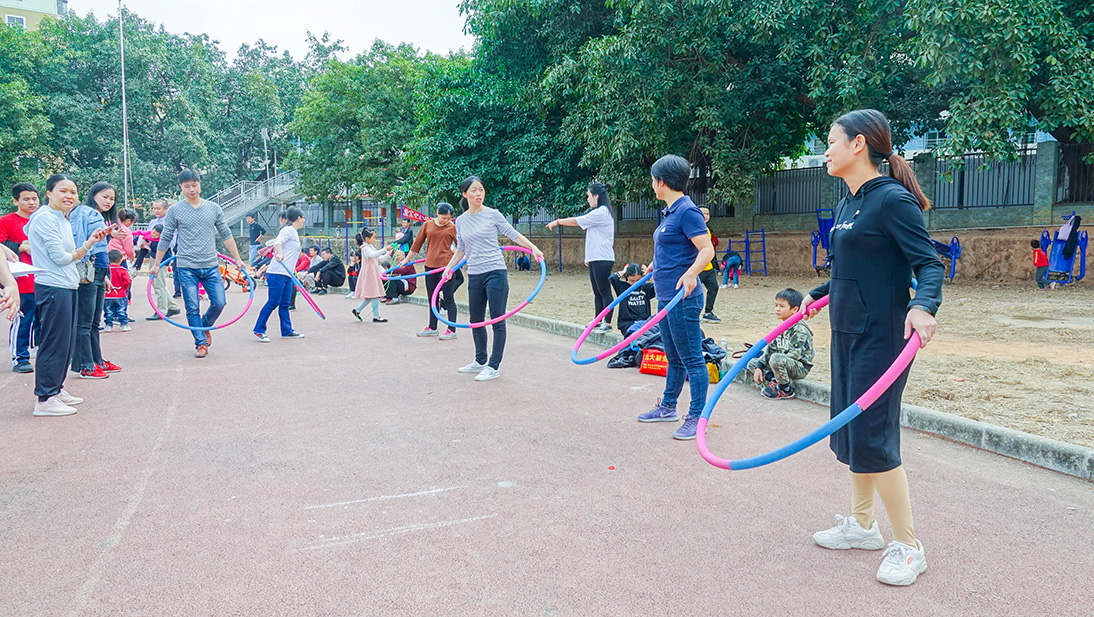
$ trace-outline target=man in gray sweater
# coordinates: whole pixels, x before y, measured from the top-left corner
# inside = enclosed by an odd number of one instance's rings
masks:
[[[212,341],[211,332],[226,303],[223,281],[220,273],[215,240],[218,232],[236,264],[243,264],[231,231],[225,222],[222,209],[219,205],[201,198],[201,182],[199,174],[192,170],[183,170],[177,177],[184,199],[168,208],[154,264],[150,271],[153,276],[157,276],[167,248],[175,241],[175,277],[181,284],[187,320],[194,337],[196,349],[194,357],[205,358]],[[204,315],[200,312],[198,284],[203,286],[209,300],[209,306]]]

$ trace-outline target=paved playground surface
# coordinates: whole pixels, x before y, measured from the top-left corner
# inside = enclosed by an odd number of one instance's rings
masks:
[[[166,324],[139,321],[132,332],[103,334],[104,351],[126,370],[104,381],[68,380],[67,389],[86,400],[75,417],[32,418],[33,377],[0,372],[0,471],[0,615],[879,615],[1091,615],[1094,548],[1094,485],[908,430],[903,445],[919,535],[927,550],[929,568],[911,588],[890,588],[873,580],[881,552],[828,551],[814,545],[810,535],[849,510],[849,476],[823,444],[758,471],[726,472],[702,462],[693,443],[671,440],[676,423],[640,424],[633,417],[653,404],[664,382],[636,371],[574,366],[569,359],[570,339],[512,326],[501,379],[480,384],[454,370],[472,359],[471,335],[463,329],[458,340],[416,339],[426,313],[420,306],[382,307],[389,324],[358,323],[349,316],[350,301],[330,296],[317,299],[330,318],[322,323],[302,301],[292,317],[307,339],[259,344],[249,333],[257,308],[239,324],[216,333],[209,359],[193,360],[190,335]],[[712,416],[711,448],[722,456],[754,455],[803,435],[826,418],[827,409],[800,401],[767,401],[743,387],[732,386]],[[239,295],[231,294],[226,316],[238,310]],[[149,311],[138,299],[132,314],[142,319]],[[882,532],[891,535],[879,503]]]

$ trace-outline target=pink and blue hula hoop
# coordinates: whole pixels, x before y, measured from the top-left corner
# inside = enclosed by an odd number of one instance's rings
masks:
[[[150,275],[147,287],[147,296],[151,306],[156,314],[167,323],[183,329],[194,331],[210,331],[224,328],[233,324],[244,316],[252,304],[256,285],[249,273],[234,260],[227,256],[218,253],[217,256],[239,267],[249,282],[249,295],[247,303],[239,315],[227,322],[207,327],[194,327],[174,321],[161,312],[156,305],[153,294],[153,283],[156,275]],[[171,256],[160,265],[161,269],[166,267],[170,263],[175,260],[175,256]]]
[[[755,345],[740,359],[731,368],[721,380],[706,402],[697,427],[697,447],[702,458],[715,467],[731,470],[751,469],[781,460],[799,452],[827,437],[853,420],[888,390],[899,376],[907,369],[920,347],[920,338],[917,332],[913,332],[907,344],[887,371],[862,395],[848,407],[812,432],[786,445],[766,453],[743,459],[723,459],[712,454],[706,444],[705,431],[709,418],[720,397],[736,375],[772,341],[803,318],[804,314],[800,312],[783,322]],[[830,300],[827,296],[811,304],[809,308],[823,308]]]
[[[388,280],[387,275],[400,267],[401,266],[395,265],[383,271],[380,274],[380,278],[383,280]],[[422,258],[409,263],[412,265],[416,265],[425,261],[425,258]]]
[[[451,327],[469,328],[473,329],[488,326],[505,320],[529,305],[540,291],[545,283],[547,270],[545,262],[541,259],[537,259],[540,266],[540,277],[537,285],[528,297],[515,308],[497,317],[477,323],[461,324],[450,321],[441,315],[437,307],[437,303],[440,291],[449,279],[443,276],[436,287],[430,302],[430,307],[435,316],[443,323]],[[518,246],[502,246],[501,250],[521,251],[532,255],[531,250]]]
[[[386,274],[394,270],[395,268],[390,269],[381,273],[380,279],[387,281],[391,281],[406,280],[434,274],[442,273],[445,269],[445,267],[441,267],[436,269],[413,274],[393,277],[387,277]],[[467,260],[465,259],[458,263],[453,270],[458,270],[466,264]],[[420,263],[425,261],[425,259],[422,259],[412,262],[412,264]]]
[[[682,287],[669,303],[655,315],[649,319],[636,331],[619,343],[595,356],[584,358],[578,358],[578,351],[595,326],[615,307],[628,297],[630,293],[649,280],[654,275],[651,271],[629,288],[623,292],[598,315],[594,319],[580,335],[571,353],[571,359],[575,364],[586,365],[608,358],[631,344],[665,317],[684,297],[686,291]]]
[[[290,278],[300,294],[313,309],[321,319],[326,320],[325,314],[324,314],[304,287],[294,273],[290,273],[289,279]],[[287,269],[282,262],[282,266],[286,271],[290,271]]]

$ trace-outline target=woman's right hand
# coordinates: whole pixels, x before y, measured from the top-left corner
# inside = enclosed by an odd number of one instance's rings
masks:
[[[93,243],[97,243],[102,240],[111,233],[111,227],[104,227],[95,230],[90,234],[89,238]]]
[[[815,300],[809,295],[805,295],[801,301],[800,312],[804,313],[803,319],[807,320],[817,315],[819,312],[819,308],[810,308],[810,306]]]

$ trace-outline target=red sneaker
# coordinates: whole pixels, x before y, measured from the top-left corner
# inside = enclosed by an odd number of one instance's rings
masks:
[[[195,358],[203,358],[207,357],[208,351],[208,347],[205,343],[197,346],[194,355]]]
[[[121,371],[123,369],[121,367],[111,362],[104,360],[102,364],[96,366],[103,371],[108,373]]]
[[[79,372],[80,378],[87,379],[105,379],[110,376],[99,367],[95,366],[94,370],[88,369],[84,369]]]

